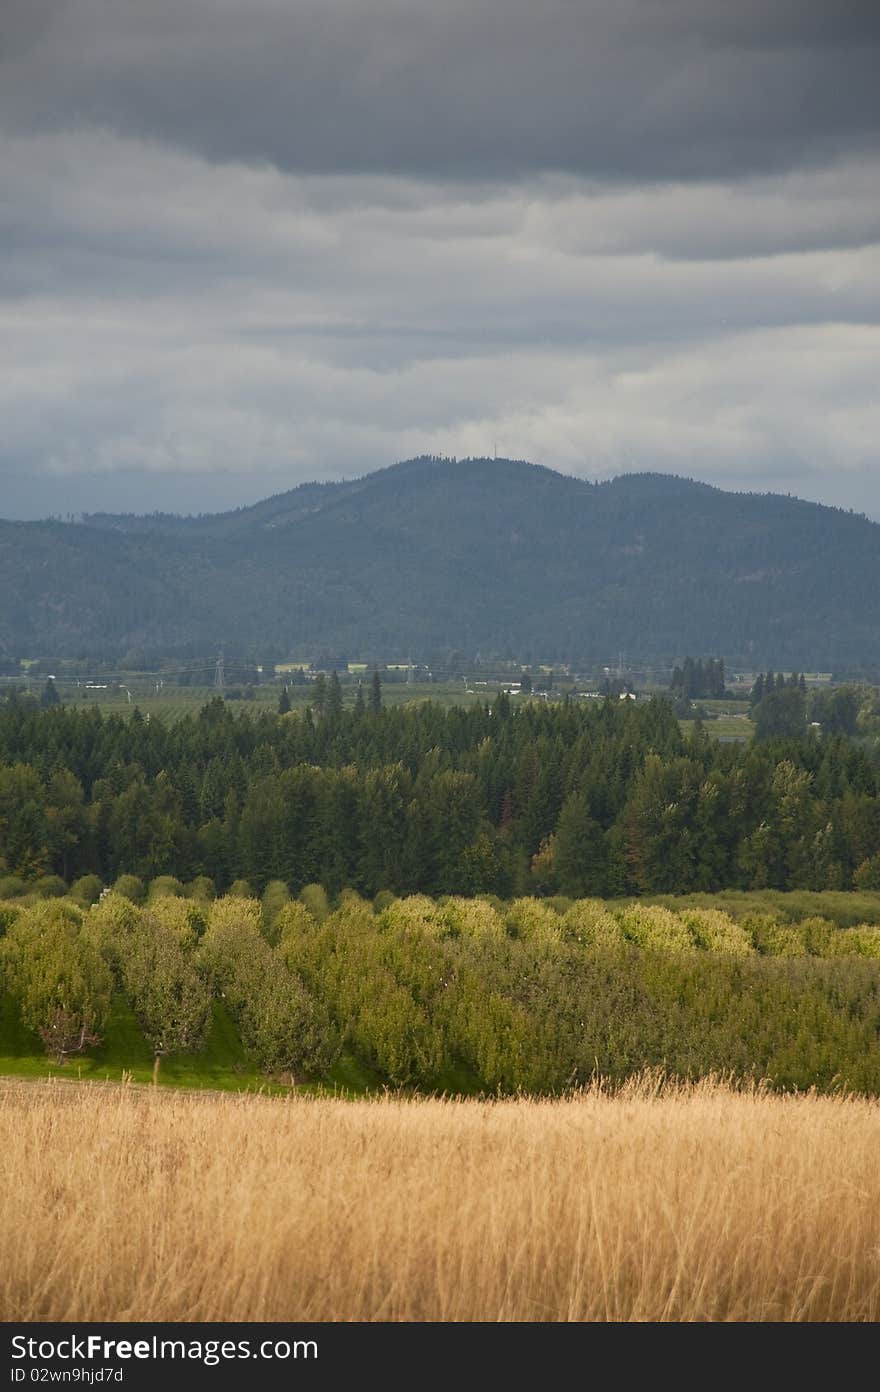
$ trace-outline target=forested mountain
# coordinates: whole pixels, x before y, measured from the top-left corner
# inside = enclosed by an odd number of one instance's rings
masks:
[[[168,655],[203,654],[218,647],[262,657],[334,648],[365,658],[428,657],[455,649],[509,655],[524,661],[600,661],[620,651],[643,661],[711,651],[751,667],[831,668],[880,662],[876,580],[880,571],[880,526],[856,515],[783,496],[729,493],[676,477],[642,473],[595,485],[518,461],[421,458],[346,483],[309,484],[236,512],[192,518],[91,515],[78,522],[0,522],[0,656],[120,656],[135,648]]]

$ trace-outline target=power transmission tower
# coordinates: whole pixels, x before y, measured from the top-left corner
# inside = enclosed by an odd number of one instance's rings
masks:
[[[215,689],[222,690],[225,684],[224,661],[224,655],[222,649],[216,662],[214,684]]]

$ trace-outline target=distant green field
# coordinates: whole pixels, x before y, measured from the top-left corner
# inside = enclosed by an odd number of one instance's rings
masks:
[[[703,721],[703,728],[708,735],[713,738],[735,739],[747,741],[753,737],[754,727],[751,721],[746,716],[720,716],[716,719]],[[695,719],[679,721],[680,726],[684,734],[690,734],[697,723]]]
[[[194,687],[166,686],[157,694],[155,681],[134,675],[128,683],[131,701],[125,691],[79,687],[59,681],[58,688],[64,704],[71,707],[98,707],[102,712],[128,715],[137,707],[144,715],[159,716],[171,723],[196,712],[220,693],[214,686]],[[494,700],[499,692],[497,686],[476,687],[461,680],[441,682],[385,682],[382,686],[382,699],[385,706],[400,706],[413,702],[432,701],[446,708],[456,705],[467,705]],[[700,704],[716,718],[704,721],[706,732],[713,737],[751,739],[753,731],[746,702],[705,701]],[[281,692],[281,683],[253,687],[253,699],[228,701],[232,712],[243,711],[276,710]],[[288,689],[292,709],[303,709],[314,700],[314,685],[310,682],[305,685],[291,685]],[[342,687],[343,703],[347,708],[355,705],[357,685],[345,683]],[[694,728],[694,719],[680,720],[681,729],[687,734]],[[369,681],[364,679],[364,697],[368,699]],[[228,682],[226,692],[234,686]]]
[[[133,699],[130,703],[125,692],[79,688],[60,682],[59,691],[65,706],[86,708],[97,707],[103,712],[128,715],[137,707],[144,715],[159,716],[172,723],[187,715],[196,713],[208,702],[220,694],[214,687],[168,687],[156,694],[155,684],[129,684]],[[435,683],[418,683],[390,682],[382,686],[382,703],[387,706],[405,705],[410,702],[431,700],[445,707],[492,699],[498,692],[466,690],[463,682]],[[254,698],[250,700],[232,700],[228,702],[231,712],[276,710],[281,692],[280,684],[254,687]],[[311,683],[305,686],[289,686],[292,709],[303,709],[314,700],[314,688]],[[354,706],[357,687],[345,684],[342,689],[344,706]],[[367,682],[363,694],[368,698]]]
[[[132,673],[127,675],[124,687],[84,687],[59,677],[56,684],[63,703],[72,708],[98,707],[104,713],[130,714],[136,706],[144,715],[159,716],[171,723],[197,711],[221,693],[212,685],[181,687],[169,681],[157,692],[155,673]],[[382,681],[382,701],[388,707],[429,700],[446,708],[495,700],[499,685],[475,686],[473,679],[456,678],[450,680],[430,682]],[[714,718],[704,721],[707,732],[714,737],[751,739],[753,727],[748,717],[748,701],[702,700],[697,703]],[[282,681],[253,686],[250,700],[234,699],[229,701],[231,711],[276,710],[282,689]],[[314,700],[314,683],[308,681],[304,684],[292,684],[287,687],[292,709],[303,709]],[[344,679],[342,686],[343,704],[348,708],[355,704],[358,684]],[[368,700],[371,673],[365,669],[363,676],[363,696]],[[694,719],[685,719],[679,723],[686,734],[693,728]],[[244,689],[242,684],[228,680],[224,691]],[[41,687],[42,682],[31,684],[35,695]],[[289,674],[292,678],[294,666],[300,668],[305,664],[291,664]],[[515,703],[527,698],[513,697]],[[669,694],[662,690],[654,694]]]
[[[129,686],[132,698],[130,702],[125,691],[79,688],[60,682],[58,687],[63,703],[72,708],[99,708],[102,712],[128,715],[136,708],[146,715],[159,715],[172,723],[186,715],[196,713],[208,702],[220,693],[212,687],[187,687],[167,686],[157,694],[154,683],[138,683],[133,681]],[[281,688],[267,687],[255,688],[255,699],[251,701],[230,701],[231,709],[276,709]]]

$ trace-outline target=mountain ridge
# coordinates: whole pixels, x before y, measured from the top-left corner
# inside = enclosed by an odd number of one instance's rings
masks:
[[[204,653],[220,646],[275,659],[328,648],[378,660],[480,649],[530,660],[596,660],[622,649],[639,661],[715,652],[741,664],[824,667],[880,664],[880,629],[874,593],[880,569],[880,525],[852,512],[771,493],[735,493],[675,475],[647,472],[594,483],[522,460],[421,457],[344,482],[308,483],[237,510],[200,516],[91,514],[79,522],[0,522],[0,650],[24,656],[121,655],[142,647],[167,655]]]
[[[796,495],[760,490],[732,490],[687,476],[655,470],[633,471],[606,479],[593,480],[560,472],[530,461],[485,457],[454,458],[421,456],[383,467],[351,479],[304,482],[248,504],[216,513],[84,513],[76,524],[103,527],[155,522],[157,526],[181,523],[202,526],[260,515],[266,510],[296,498],[318,499],[325,494],[328,500],[334,495],[388,478],[401,478],[416,466],[443,467],[495,466],[528,470],[591,489],[625,491],[628,487],[656,482],[669,493],[676,487],[739,498],[775,499],[852,517],[878,525],[864,513],[838,505],[812,502]],[[57,519],[28,519],[51,522]]]

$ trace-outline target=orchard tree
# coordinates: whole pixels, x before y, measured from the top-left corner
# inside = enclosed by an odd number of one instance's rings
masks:
[[[261,907],[261,929],[268,942],[274,941],[274,932],[276,920],[279,913],[290,903],[290,894],[286,882],[276,879],[268,882],[262,896]]]
[[[97,1045],[109,1013],[112,990],[112,976],[92,934],[82,928],[82,916],[67,904],[45,901],[19,913],[0,942],[0,959],[8,989],[19,1004],[24,1025],[39,1034],[49,1055],[61,1065],[67,1058]]]
[[[80,907],[87,908],[98,901],[103,891],[104,887],[99,877],[93,874],[89,874],[81,877],[75,881],[71,887],[70,896]]]
[[[123,874],[118,877],[113,887],[115,894],[123,897],[135,904],[143,904],[146,898],[146,888],[142,880],[132,874]]]
[[[261,933],[261,914],[258,902],[227,897],[214,904],[210,924],[199,952],[201,966],[230,1010],[236,1022],[245,1051],[261,1070],[270,1074],[325,1074],[338,1053],[338,1040],[327,1015],[288,966],[283,953],[271,947]],[[288,918],[294,905],[281,911]]]
[[[203,1047],[210,1021],[212,995],[209,984],[197,967],[194,952],[196,933],[184,927],[178,914],[165,913],[161,902],[142,912],[139,922],[129,935],[121,955],[121,973],[126,992],[154,1056],[153,1083],[157,1084],[162,1057],[171,1054],[197,1052]],[[172,900],[170,906],[185,911],[186,907]]]
[[[199,954],[200,967],[209,976],[217,993],[224,997],[230,992],[235,995],[235,981],[243,974],[248,956],[258,949],[257,944],[262,940],[262,917],[261,904],[255,898],[231,893],[217,900],[212,906],[209,924],[201,943]]]

